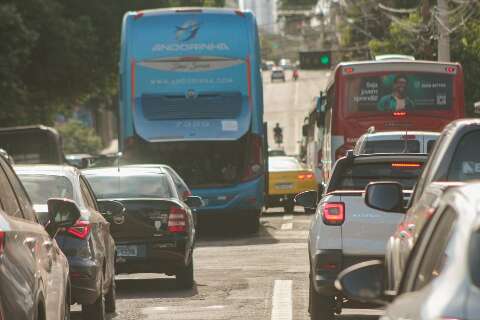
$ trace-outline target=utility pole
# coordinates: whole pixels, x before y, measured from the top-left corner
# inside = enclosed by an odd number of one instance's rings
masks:
[[[448,21],[448,0],[438,0],[438,9],[439,13],[438,20],[438,28],[439,32],[438,45],[438,61],[449,62],[450,60],[450,43]]]

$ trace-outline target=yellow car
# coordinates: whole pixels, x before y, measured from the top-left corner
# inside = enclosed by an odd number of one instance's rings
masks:
[[[294,196],[300,192],[317,189],[316,182],[313,172],[305,168],[296,158],[287,156],[276,156],[274,157],[269,157],[269,184],[266,208],[279,207],[283,207],[286,212],[292,212],[294,208]]]

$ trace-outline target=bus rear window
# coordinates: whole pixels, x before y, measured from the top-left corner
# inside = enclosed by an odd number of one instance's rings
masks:
[[[338,176],[334,178],[332,186],[329,186],[329,191],[340,190],[364,190],[368,183],[378,181],[395,181],[400,183],[404,189],[408,190],[412,189],[418,178],[421,172],[423,165],[417,162],[389,162],[385,163],[381,163],[359,164],[347,165]]]
[[[346,85],[347,111],[352,113],[363,112],[426,111],[433,111],[448,110],[452,107],[453,99],[453,75],[434,73],[402,73],[398,72],[374,76],[354,76],[347,78]]]

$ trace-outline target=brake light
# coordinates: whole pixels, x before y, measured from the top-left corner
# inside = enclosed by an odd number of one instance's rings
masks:
[[[328,225],[340,225],[344,222],[345,216],[345,210],[344,203],[342,202],[333,202],[331,203],[326,203],[323,205],[322,212],[322,218],[324,223]]]
[[[407,116],[407,112],[405,111],[395,111],[397,112],[393,112],[393,116],[396,117],[403,117]]]
[[[419,163],[392,163],[391,166],[393,168],[420,168],[421,166],[421,164]]]
[[[72,227],[66,229],[67,232],[72,235],[80,239],[86,239],[89,234],[91,230],[91,224],[87,221],[82,221],[78,220]]]
[[[344,72],[348,74],[350,74],[354,72],[354,69],[351,67],[346,67],[345,69],[344,67]]]
[[[446,67],[445,69],[447,73],[455,73],[456,69],[457,68],[453,67],[449,66],[451,67]]]
[[[1,256],[4,252],[5,243],[6,233],[4,231],[0,231],[0,254]]]
[[[142,12],[137,12],[134,16],[134,20],[137,20],[143,17],[144,15],[144,13]]]
[[[262,150],[262,138],[257,135],[251,135],[251,149],[249,159],[244,177],[242,180],[243,181],[251,180],[259,176],[262,172],[262,165],[263,161]]]
[[[182,233],[186,232],[187,228],[187,215],[186,211],[182,208],[178,207],[171,207],[169,215],[168,224],[168,231],[172,233]]]
[[[304,174],[300,174],[296,177],[300,180],[306,180],[313,179],[313,174],[311,173],[302,173]]]

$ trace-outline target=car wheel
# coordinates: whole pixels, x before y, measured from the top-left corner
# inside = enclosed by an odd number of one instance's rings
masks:
[[[322,295],[317,293],[314,288],[312,282],[311,276],[310,275],[309,296],[309,308],[308,308],[310,315],[311,320],[334,320],[335,304],[335,297]]]
[[[294,209],[295,206],[293,202],[289,202],[288,204],[284,205],[284,209],[285,213],[291,213],[295,210]]]
[[[100,291],[101,291],[98,298],[97,298],[93,304],[83,304],[82,307],[82,314],[84,319],[87,320],[105,320],[106,318],[105,301],[105,296],[103,292],[103,280],[102,278],[100,285]]]
[[[116,286],[114,276],[113,276],[109,290],[105,297],[105,307],[106,313],[115,313],[116,309]]]
[[[193,257],[192,255],[190,263],[181,270],[176,273],[176,277],[177,285],[178,288],[186,289],[190,289],[193,288],[194,284],[194,276],[193,261]]]

